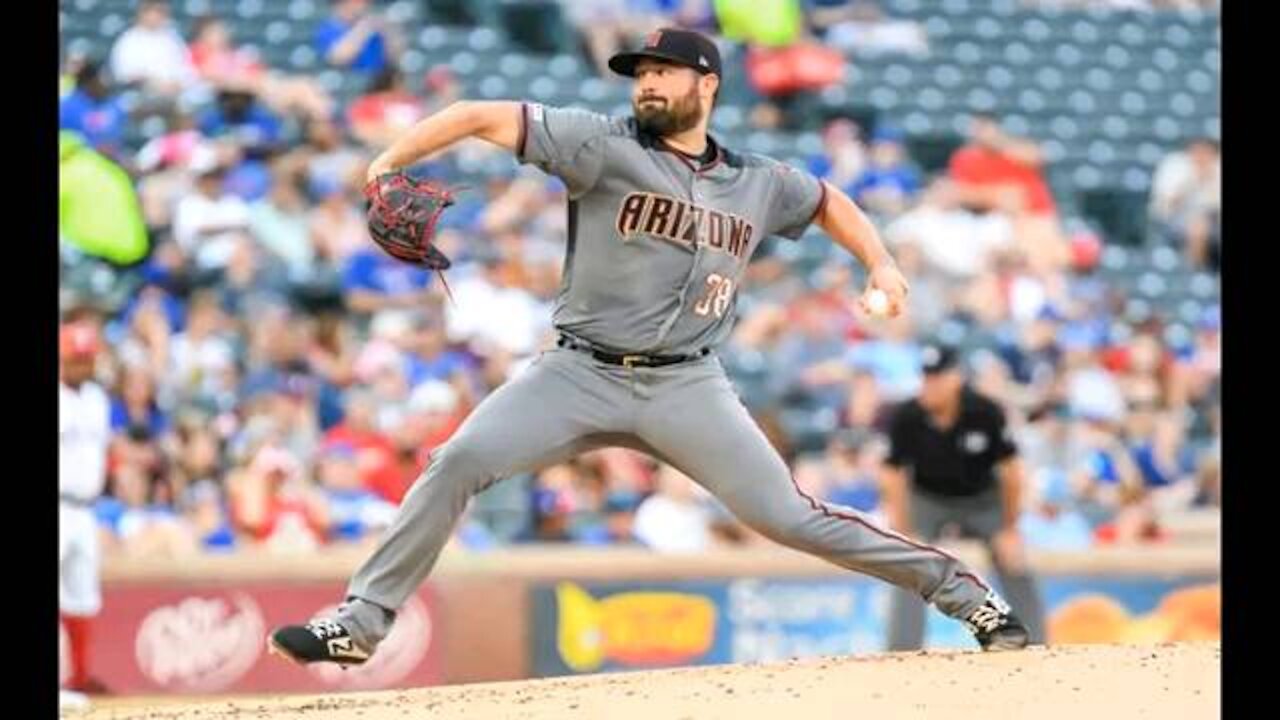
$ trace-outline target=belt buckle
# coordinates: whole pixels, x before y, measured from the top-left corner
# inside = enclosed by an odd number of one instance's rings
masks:
[[[645,360],[645,356],[641,355],[624,355],[622,359],[622,364],[625,368],[630,369],[634,368],[636,363]]]

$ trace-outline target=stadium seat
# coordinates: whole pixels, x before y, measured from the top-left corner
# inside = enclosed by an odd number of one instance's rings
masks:
[[[1121,245],[1140,246],[1144,244],[1147,224],[1146,193],[1115,187],[1099,188],[1098,184],[1101,180],[1101,171],[1096,169],[1091,173],[1083,171],[1091,169],[1087,165],[1076,172],[1075,179],[1082,189],[1076,195],[1082,214],[1099,228],[1108,242]]]
[[[1123,317],[1126,322],[1132,325],[1139,325],[1146,322],[1154,316],[1152,304],[1147,300],[1140,298],[1130,298],[1125,304],[1123,311]]]
[[[546,53],[567,52],[574,46],[574,33],[565,18],[560,4],[551,0],[522,0],[518,2],[503,1],[499,7],[500,23],[507,35],[518,45],[535,52]]]
[[[463,26],[476,26],[492,24],[496,17],[495,0],[424,0],[428,13],[428,17],[435,22],[448,25]]]

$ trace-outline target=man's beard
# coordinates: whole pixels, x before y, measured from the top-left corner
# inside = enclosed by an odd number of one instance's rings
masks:
[[[642,131],[662,137],[668,136],[686,131],[695,127],[701,119],[701,111],[698,100],[696,84],[685,96],[675,98],[668,102],[655,105],[633,101],[633,112],[638,126]]]

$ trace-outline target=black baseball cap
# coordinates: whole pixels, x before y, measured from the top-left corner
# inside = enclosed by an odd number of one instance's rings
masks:
[[[614,55],[608,61],[609,68],[620,75],[634,77],[635,67],[641,59],[648,58],[667,61],[692,68],[701,73],[722,75],[721,59],[717,46],[707,37],[694,31],[672,28],[662,28],[649,34],[642,49],[631,52],[621,52]]]
[[[923,346],[921,353],[921,360],[922,370],[926,375],[937,374],[956,367],[959,359],[959,353],[955,348],[949,345],[938,343],[930,343]]]

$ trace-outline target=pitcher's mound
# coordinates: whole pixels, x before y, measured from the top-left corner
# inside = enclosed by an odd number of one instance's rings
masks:
[[[751,719],[813,720],[829,718],[999,720],[1100,720],[1104,718],[1217,718],[1220,712],[1220,644],[1215,642],[1135,646],[1063,646],[1008,653],[951,652],[903,653],[750,665],[731,665],[373,693],[229,700],[197,704],[144,703],[118,700],[74,716],[96,720],[185,720],[295,718],[310,720],[504,719],[565,720],[572,718],[611,720]]]

